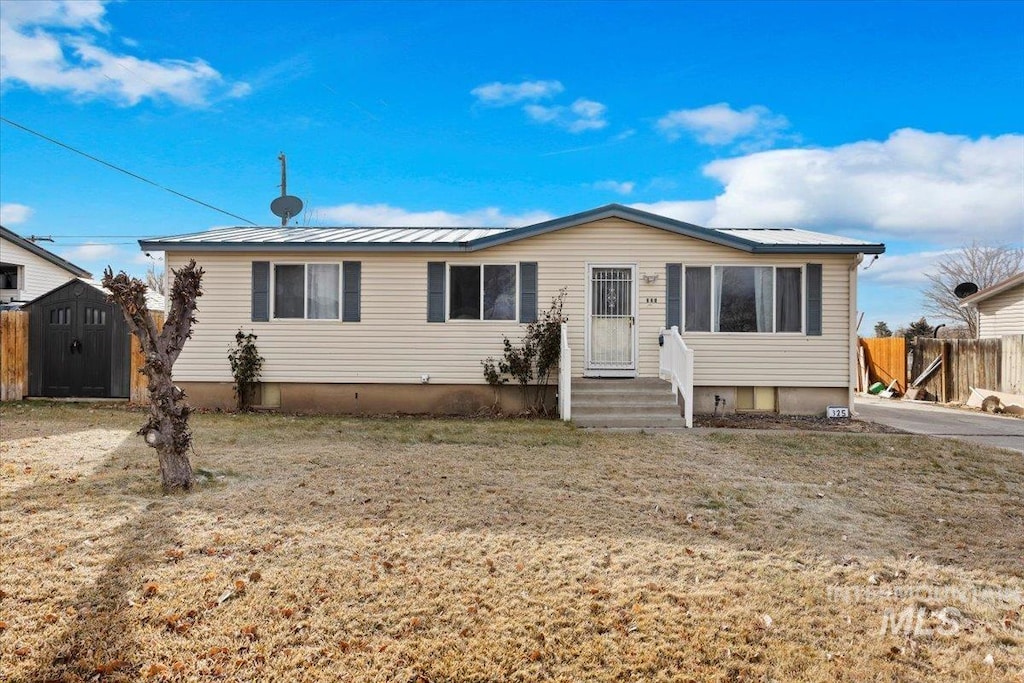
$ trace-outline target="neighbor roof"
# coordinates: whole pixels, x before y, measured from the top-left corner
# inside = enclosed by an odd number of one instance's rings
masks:
[[[79,277],[86,278],[91,278],[92,274],[84,269],[60,257],[30,241],[23,238],[6,228],[0,225],[0,236],[14,244]]]
[[[1024,272],[1021,272],[975,293],[961,300],[958,304],[962,307],[970,305],[974,305],[991,297],[1006,291],[1016,286],[1024,284]]]
[[[256,228],[224,228],[176,236],[140,240],[141,249],[171,251],[240,250],[310,251],[328,249],[337,250],[339,244],[350,250],[474,251],[607,218],[617,218],[753,253],[883,253],[886,247],[882,244],[791,228],[707,228],[617,204],[611,205],[519,228],[475,228],[351,227],[305,228],[270,227]]]

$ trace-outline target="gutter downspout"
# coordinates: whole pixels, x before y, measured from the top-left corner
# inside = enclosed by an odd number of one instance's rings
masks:
[[[849,371],[848,404],[852,416],[854,410],[854,395],[857,382],[856,376],[858,365],[857,360],[858,356],[857,303],[857,270],[864,259],[864,253],[858,253],[849,269],[849,288],[850,294],[849,299],[850,303],[849,320]]]

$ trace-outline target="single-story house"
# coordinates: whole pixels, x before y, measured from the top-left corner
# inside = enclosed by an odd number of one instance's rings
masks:
[[[92,278],[91,273],[5,228],[0,225],[0,303],[25,302],[36,298],[74,278]]]
[[[563,289],[573,377],[658,378],[661,330],[676,326],[694,355],[693,410],[709,413],[723,397],[726,409],[744,408],[808,414],[823,413],[827,405],[851,405],[855,364],[857,267],[864,255],[884,252],[882,244],[797,229],[710,229],[619,205],[611,205],[520,228],[311,228],[297,227],[221,228],[198,233],[139,240],[144,251],[165,251],[167,268],[178,268],[194,258],[205,271],[197,324],[174,369],[175,379],[199,406],[233,406],[228,350],[239,328],[258,334],[257,347],[263,358],[263,404],[291,411],[466,413],[492,404],[494,394],[485,381],[480,361],[501,354],[503,335],[516,340]],[[519,392],[507,386],[502,405],[514,409]]]
[[[960,300],[960,307],[972,307],[978,311],[978,338],[999,338],[1005,335],[1024,334],[1024,272],[1021,272]]]

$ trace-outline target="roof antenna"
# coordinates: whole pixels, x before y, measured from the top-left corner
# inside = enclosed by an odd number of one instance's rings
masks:
[[[274,199],[270,206],[272,213],[281,218],[281,223],[282,227],[286,227],[289,220],[302,211],[303,207],[303,202],[297,197],[288,195],[287,190],[286,167],[286,158],[284,152],[281,152],[278,158],[281,163],[281,196]]]

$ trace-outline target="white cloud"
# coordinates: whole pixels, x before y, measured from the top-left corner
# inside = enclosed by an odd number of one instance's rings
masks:
[[[1021,243],[1024,225],[1024,136],[1015,134],[977,138],[901,128],[884,141],[861,141],[830,148],[773,150],[715,161],[704,167],[704,174],[721,182],[725,190],[709,202],[662,202],[655,207],[679,217],[707,212],[702,224],[717,226],[787,226],[832,231],[872,231],[884,235],[927,240],[934,243],[957,244],[981,235],[988,239]]]
[[[529,117],[535,121],[543,123],[547,123],[555,121],[561,114],[564,110],[564,107],[558,106],[530,105],[525,105],[524,110]]]
[[[439,210],[427,211],[412,211],[384,204],[349,204],[315,208],[313,212],[323,224],[337,225],[395,227],[517,227],[541,222],[553,218],[551,214],[541,211],[526,212],[519,214],[507,214],[494,207],[458,213]]]
[[[25,222],[34,214],[34,209],[26,205],[17,203],[2,203],[0,206],[0,224],[7,226],[17,225]]]
[[[52,0],[45,2],[27,2],[4,0],[0,14],[0,82],[5,86],[20,84],[42,92],[66,92],[81,98],[107,98],[123,105],[132,106],[144,99],[165,99],[188,106],[204,106],[215,98],[244,96],[249,90],[245,84],[227,82],[220,73],[203,60],[166,59],[154,61],[112,52],[96,43],[97,39],[111,30],[104,20],[105,2]]]
[[[927,274],[933,271],[934,264],[941,258],[951,253],[951,250],[937,250],[902,254],[883,254],[874,262],[866,261],[860,269],[859,277],[864,281],[886,286],[918,289],[927,282]]]
[[[559,126],[572,133],[580,133],[585,131],[602,129],[608,125],[604,115],[608,107],[597,101],[581,98],[568,107],[560,105],[549,106],[533,104],[524,106],[524,112],[533,120],[539,123],[549,123]]]
[[[671,111],[657,121],[657,128],[670,140],[675,140],[681,137],[684,132],[694,135],[701,143],[711,145],[727,145],[739,140],[763,148],[771,145],[783,130],[789,127],[789,121],[783,116],[774,114],[765,106],[755,105],[742,110],[735,110],[727,103],[719,103],[694,109],[687,109]]]
[[[715,200],[681,200],[677,201],[664,201],[649,203],[636,203],[629,205],[635,208],[655,214],[698,225],[705,226],[710,224],[715,212]]]
[[[510,83],[494,82],[481,85],[471,90],[471,94],[482,104],[499,107],[507,106],[527,101],[534,101],[550,98],[564,91],[562,83],[556,80],[548,81],[525,81],[518,83]]]
[[[93,243],[87,243],[74,247],[61,250],[60,255],[71,262],[88,261],[93,261],[103,259],[108,259],[122,251],[117,246],[109,244]]]
[[[631,181],[624,181],[605,180],[596,182],[591,185],[593,189],[612,192],[624,195],[631,194],[635,188],[635,182]]]

